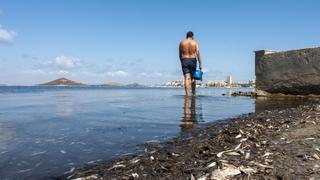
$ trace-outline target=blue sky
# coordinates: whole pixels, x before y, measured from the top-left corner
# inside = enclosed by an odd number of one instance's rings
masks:
[[[194,31],[196,40],[199,42],[205,69],[205,79],[225,79],[228,74],[232,75],[235,81],[246,81],[254,78],[254,55],[253,51],[262,49],[285,50],[318,46],[320,35],[320,1],[312,0],[305,1],[291,0],[272,0],[268,1],[246,0],[241,1],[231,0],[216,1],[210,0],[116,0],[112,1],[106,0],[54,0],[49,1],[35,0],[12,0],[8,1],[0,0],[0,84],[30,85],[48,81],[61,77],[65,77],[78,81],[87,83],[122,82],[136,82],[145,84],[164,83],[170,80],[181,79],[182,75],[178,55],[178,47],[179,41],[185,38],[185,33],[190,30]]]

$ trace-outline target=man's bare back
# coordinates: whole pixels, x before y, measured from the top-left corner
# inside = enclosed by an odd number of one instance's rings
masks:
[[[196,58],[196,54],[198,51],[198,43],[195,41],[191,39],[185,39],[180,42],[180,59],[185,58]]]

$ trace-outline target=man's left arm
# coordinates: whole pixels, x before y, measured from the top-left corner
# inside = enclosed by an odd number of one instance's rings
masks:
[[[197,46],[196,52],[197,58],[199,62],[199,69],[202,70],[202,61],[199,48],[198,43]]]

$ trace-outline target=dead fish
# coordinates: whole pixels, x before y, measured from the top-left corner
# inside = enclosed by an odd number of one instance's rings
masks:
[[[97,161],[95,160],[91,161],[90,161],[85,164],[96,164]]]
[[[65,172],[64,174],[69,174],[74,172],[75,168],[76,167],[72,167],[70,170]]]
[[[271,159],[265,159],[265,162],[270,163],[274,161]]]
[[[130,160],[130,163],[134,164],[140,161],[140,159],[134,159]]]
[[[127,167],[125,165],[121,164],[115,164],[115,165],[108,169],[109,170],[115,169],[118,168],[122,168]]]
[[[244,142],[248,140],[248,138],[242,138],[240,141],[240,142]]]
[[[309,138],[305,138],[305,140],[312,140],[316,139],[311,137]]]
[[[224,152],[224,151],[217,153],[217,157],[220,158],[221,158]]]
[[[234,150],[236,150],[240,148],[242,143],[241,143],[237,146],[236,147]]]
[[[39,167],[42,163],[40,162],[36,164],[35,167]]]
[[[313,157],[318,160],[320,159],[320,158],[316,153],[312,155],[314,156]]]
[[[139,178],[139,175],[137,173],[133,173],[130,175],[134,178]]]
[[[288,144],[292,142],[294,141],[292,140],[288,141],[285,142]]]
[[[250,157],[250,151],[247,151],[245,155],[245,159],[249,159]]]
[[[268,168],[273,169],[273,166],[270,166],[262,164],[257,162],[251,161],[252,162],[249,162],[253,164],[264,168]]]
[[[272,155],[274,153],[267,152],[261,157],[266,157]]]
[[[181,155],[174,153],[172,153],[172,156],[179,157]]]
[[[211,174],[211,179],[227,179],[236,175],[241,174],[241,171],[236,167],[232,165],[228,164],[224,164],[223,168],[214,170]]]
[[[240,167],[239,170],[244,173],[247,174],[249,174],[257,172],[257,170],[252,168],[248,168]]]
[[[62,150],[59,151],[63,154],[66,154],[66,151]]]
[[[207,167],[208,168],[210,168],[216,166],[217,163],[215,162],[210,163]]]
[[[191,179],[192,180],[196,180],[196,179],[192,173],[191,174],[190,180]]]
[[[235,138],[237,139],[242,137],[241,133],[240,135],[239,133]]]
[[[45,154],[46,152],[47,151],[42,151],[40,152],[36,152],[31,155],[32,156],[40,155],[41,154]]]
[[[209,175],[205,175],[203,176],[198,178],[197,180],[206,180],[208,176]]]
[[[217,153],[217,157],[220,158],[222,157],[223,153],[230,152],[231,151],[238,150],[241,146],[241,142],[239,145],[234,148],[236,149],[232,149],[224,151]]]
[[[33,170],[31,169],[26,169],[22,170],[19,170],[18,173],[23,173]]]
[[[217,157],[220,158],[222,157],[223,153],[229,152],[234,150],[227,150],[225,151],[224,151],[217,153]]]
[[[233,156],[239,156],[240,154],[236,152],[230,152],[225,154]]]
[[[72,180],[85,180],[98,179],[98,176],[96,175],[89,175],[91,176],[82,177],[74,179]]]
[[[76,143],[77,142],[72,142],[68,145],[72,145]]]

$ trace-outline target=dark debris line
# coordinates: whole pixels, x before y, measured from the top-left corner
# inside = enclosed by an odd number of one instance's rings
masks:
[[[315,104],[280,110],[265,111],[260,113],[256,113],[243,116],[218,124],[213,124],[199,130],[190,138],[185,139],[178,137],[169,142],[157,144],[146,144],[144,155],[128,156],[116,161],[110,161],[97,165],[78,168],[69,173],[58,178],[61,179],[75,179],[79,180],[104,179],[199,179],[303,179],[319,179],[320,177],[320,106]]]

